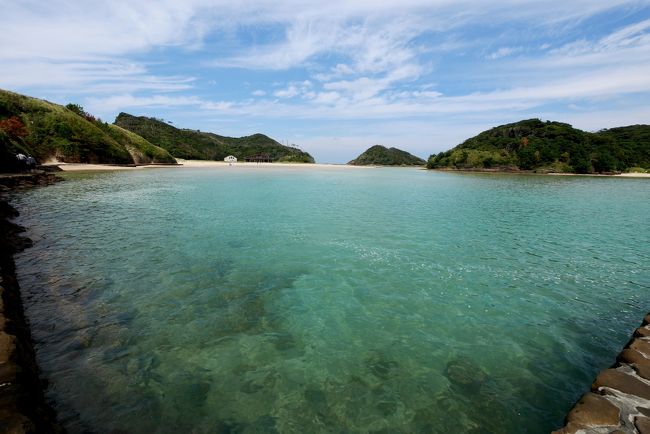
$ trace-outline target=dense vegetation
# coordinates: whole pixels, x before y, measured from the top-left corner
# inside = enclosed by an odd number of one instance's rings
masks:
[[[348,164],[355,165],[388,165],[392,166],[397,165],[424,165],[426,161],[409,153],[393,147],[389,148],[380,145],[376,145],[369,148],[355,159],[349,162]]]
[[[427,164],[428,168],[478,169],[499,170],[530,170],[538,172],[597,173],[624,171],[633,167],[650,168],[650,126],[644,125],[616,128],[595,133],[584,132],[564,123],[530,119],[493,128],[467,140],[451,150],[430,156]]]
[[[145,117],[138,117],[121,112],[115,120],[116,125],[140,135],[152,143],[165,149],[176,157],[185,159],[220,160],[231,154],[241,160],[247,157],[259,154],[268,154],[270,160],[284,162],[296,162],[313,163],[314,159],[307,153],[297,148],[283,145],[263,134],[259,134],[238,138],[226,137],[212,133],[186,129],[179,129],[161,120]]]
[[[176,163],[168,152],[153,145],[140,137],[116,127],[102,122],[86,112],[79,105],[71,104],[65,107],[45,101],[2,90],[0,90],[0,157],[7,167],[17,152],[32,156],[42,162],[51,159],[66,162],[125,164]]]

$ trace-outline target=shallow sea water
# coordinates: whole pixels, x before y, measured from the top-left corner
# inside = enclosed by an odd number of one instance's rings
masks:
[[[310,169],[244,168],[235,166],[224,169],[157,169],[114,173],[66,174],[67,182],[27,192],[15,200],[34,246],[16,257],[20,282],[40,364],[49,385],[46,393],[69,432],[202,433],[544,433],[561,426],[563,417],[601,368],[608,367],[650,306],[650,185],[649,180],[438,173],[408,169]]]

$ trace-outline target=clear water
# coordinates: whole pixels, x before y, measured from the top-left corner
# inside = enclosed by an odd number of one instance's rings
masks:
[[[544,433],[560,426],[567,411],[600,370],[610,365],[650,305],[650,181],[640,179],[451,174],[405,169],[290,169],[233,167],[225,170],[171,169],[67,175],[67,182],[27,192],[16,201],[35,246],[17,257],[20,279],[42,369],[49,382],[47,392],[69,432],[183,433]]]

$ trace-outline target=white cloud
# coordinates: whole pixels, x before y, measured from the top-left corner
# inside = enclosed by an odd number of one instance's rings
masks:
[[[502,47],[497,50],[491,53],[487,56],[488,59],[495,60],[504,57],[509,56],[518,52],[521,51],[521,47]]]
[[[575,1],[502,0],[493,2],[478,0],[417,0],[355,1],[333,0],[326,3],[303,0],[236,2],[223,0],[97,1],[51,0],[47,2],[0,0],[0,63],[0,87],[79,97],[93,95],[84,101],[87,108],[103,116],[127,108],[179,109],[197,116],[204,110],[214,116],[268,119],[361,120],[402,120],[414,116],[441,127],[452,118],[462,117],[476,125],[474,120],[533,113],[555,103],[584,105],[585,101],[640,95],[641,100],[650,94],[650,20],[644,19],[596,38],[591,32],[575,31],[586,19],[624,5],[629,17],[648,4],[647,0]],[[540,34],[527,46],[507,32],[507,23],[531,24],[531,34]],[[245,78],[250,83],[237,89],[236,80],[224,80],[217,74],[237,75],[223,66],[250,69]],[[205,90],[201,66],[211,65],[210,79],[218,77],[220,86]],[[474,27],[497,29],[493,35],[477,37]],[[467,66],[446,70],[449,63],[462,56]],[[558,36],[581,35],[561,46]],[[256,74],[267,74],[271,77],[255,82]],[[264,86],[274,79],[281,86]],[[637,119],[627,108],[620,111]],[[436,84],[423,89],[423,82]]]

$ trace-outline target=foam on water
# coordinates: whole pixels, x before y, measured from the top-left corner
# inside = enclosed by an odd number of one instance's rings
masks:
[[[608,365],[650,303],[650,231],[650,187],[646,180],[442,174],[408,169],[285,171],[261,168],[257,170],[154,170],[67,176],[68,182],[26,193],[17,203],[35,246],[16,258],[41,366],[50,383],[47,392],[69,431],[298,433],[341,432],[437,432],[542,433],[560,425],[564,415],[600,368]]]

